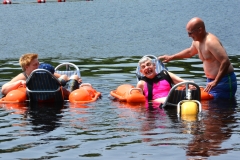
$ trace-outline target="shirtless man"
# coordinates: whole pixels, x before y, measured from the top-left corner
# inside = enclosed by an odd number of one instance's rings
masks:
[[[9,92],[16,89],[20,86],[22,85],[25,86],[26,84],[26,80],[33,70],[37,69],[39,65],[38,56],[38,54],[32,53],[29,53],[22,55],[19,60],[20,65],[22,68],[23,72],[19,74],[15,77],[9,82],[6,83],[2,86],[2,90],[1,91],[3,95],[5,95]]]
[[[207,85],[204,91],[208,92],[214,96],[214,98],[233,98],[236,92],[237,88],[237,82],[233,67],[224,48],[221,43],[219,39],[214,35],[206,31],[204,21],[197,17],[194,17],[187,23],[186,28],[188,34],[193,40],[192,45],[188,48],[180,52],[173,55],[166,55],[157,57],[165,62],[168,62],[174,59],[178,59],[187,58],[191,57],[197,54],[203,63],[203,67],[205,74],[207,78]]]

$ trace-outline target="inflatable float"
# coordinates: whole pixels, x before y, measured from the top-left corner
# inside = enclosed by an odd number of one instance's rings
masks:
[[[97,100],[101,95],[101,93],[96,91],[89,83],[84,83],[80,85],[79,89],[75,90],[69,94],[69,102],[72,103],[83,103],[81,104],[93,102]],[[17,89],[11,91],[4,97],[0,99],[0,104],[6,103],[4,104],[11,103],[23,103],[29,101],[27,97],[26,87],[22,87],[22,86]],[[44,100],[43,102],[40,103],[44,103]]]
[[[19,88],[11,91],[4,97],[0,99],[0,103],[18,103],[25,102],[27,100],[26,87],[20,86]]]
[[[101,93],[96,91],[91,85],[91,84],[88,83],[84,83],[80,85],[79,89],[73,91],[69,96],[69,102],[74,103],[88,103],[96,101],[100,96],[101,98]]]
[[[146,101],[145,96],[143,94],[141,89],[140,88],[136,88],[133,86],[129,84],[124,84],[119,86],[118,85],[117,89],[110,92],[110,95],[121,102],[137,103],[139,102],[141,103]]]

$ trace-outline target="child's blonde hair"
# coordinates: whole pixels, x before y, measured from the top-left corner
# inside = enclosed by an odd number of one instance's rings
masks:
[[[27,53],[23,55],[22,55],[19,60],[20,66],[21,66],[23,71],[27,70],[26,69],[26,66],[29,66],[32,61],[33,60],[37,58],[38,58],[38,54],[34,53]]]

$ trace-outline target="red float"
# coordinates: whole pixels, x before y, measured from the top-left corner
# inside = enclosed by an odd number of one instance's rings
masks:
[[[58,0],[58,2],[65,2],[65,0]]]
[[[47,1],[43,0],[37,0],[38,3],[45,3]]]
[[[11,0],[3,0],[3,4],[11,4],[12,3]]]

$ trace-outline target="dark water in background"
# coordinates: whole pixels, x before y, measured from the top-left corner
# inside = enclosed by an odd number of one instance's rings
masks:
[[[239,80],[239,51],[240,23],[238,23],[240,15],[240,1],[194,1],[188,2],[182,1],[130,0],[70,1],[61,4],[54,1],[48,1],[44,4],[39,4],[31,0],[20,0],[11,5],[0,5],[0,87],[21,71],[17,59],[26,52],[34,52],[39,54],[41,62],[49,62],[55,66],[64,61],[75,63],[80,69],[83,81],[91,83],[93,87],[102,93],[102,98],[96,102],[84,105],[75,105],[67,103],[60,106],[12,105],[1,105],[0,112],[0,156],[3,160],[16,158],[23,159],[65,159],[69,158],[96,159],[156,159],[160,157],[164,159],[237,159],[240,149],[239,138],[239,121],[240,117],[239,102],[239,90],[236,95],[236,102],[220,101],[206,101],[202,102],[204,110],[199,120],[188,121],[178,118],[175,110],[163,110],[159,109],[149,110],[142,105],[135,105],[124,104],[110,100],[108,96],[111,90],[124,83],[137,84],[134,72],[138,60],[144,55],[148,54],[159,55],[167,53],[172,54],[190,45],[191,39],[186,36],[185,25],[191,17],[198,16],[204,19],[208,30],[218,36],[224,45],[235,68],[236,74]],[[200,85],[205,85],[205,79],[200,60],[196,57],[186,60],[175,61],[167,64],[169,70],[184,78],[193,80]]]

